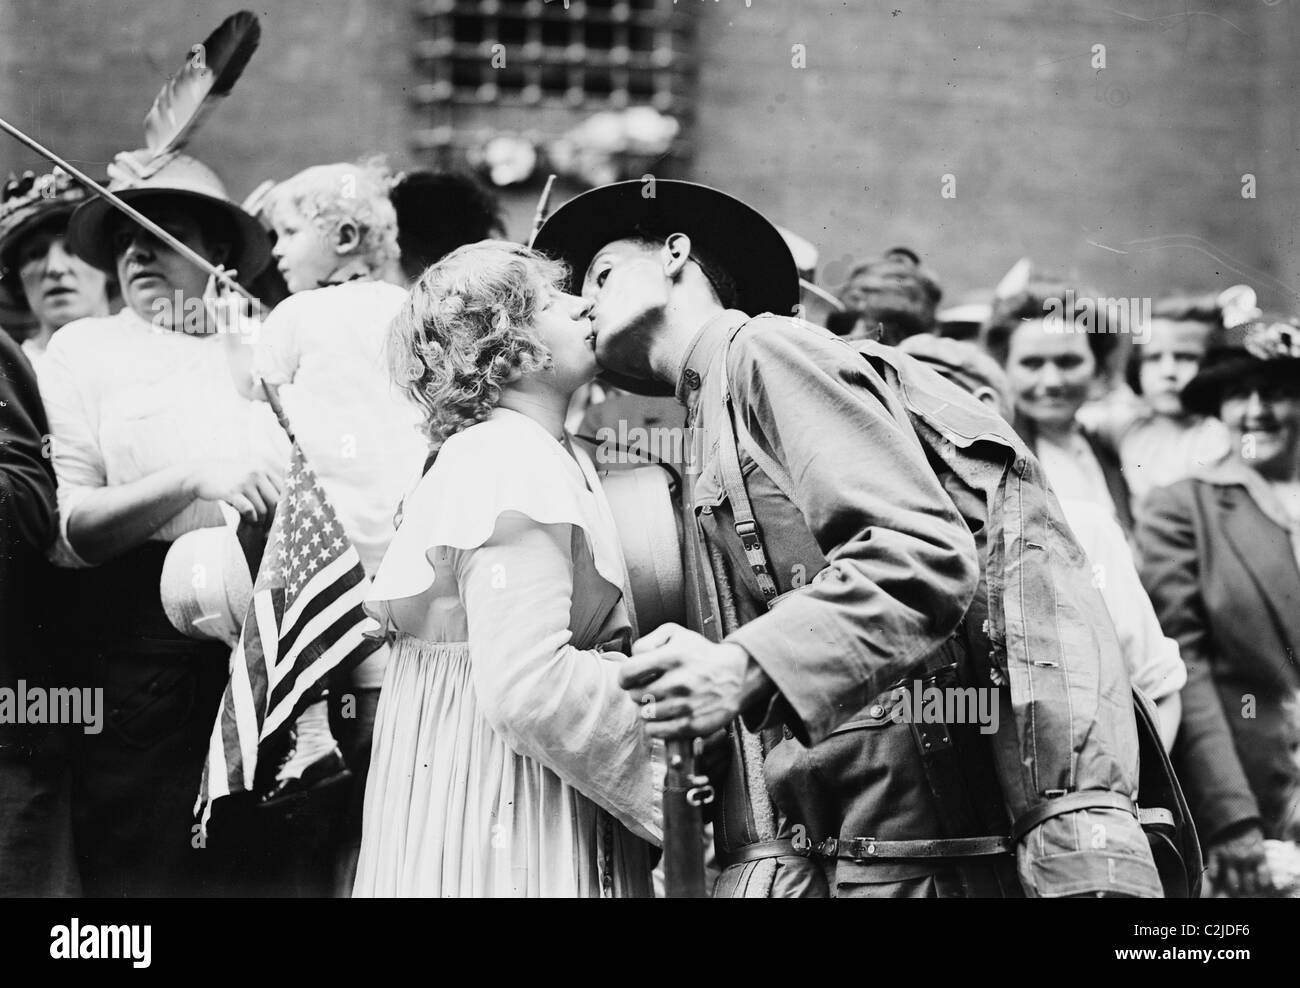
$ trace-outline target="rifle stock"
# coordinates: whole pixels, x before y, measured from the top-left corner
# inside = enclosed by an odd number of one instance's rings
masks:
[[[665,889],[667,898],[707,898],[701,807],[713,797],[707,778],[695,774],[695,750],[696,740],[669,740],[666,745],[667,766],[664,789],[664,853]]]

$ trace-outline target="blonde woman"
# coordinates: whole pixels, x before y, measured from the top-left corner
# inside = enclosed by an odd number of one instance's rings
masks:
[[[487,241],[460,248],[426,271],[392,326],[390,342],[393,375],[423,409],[436,460],[404,506],[403,520],[374,581],[368,607],[395,636],[377,717],[355,894],[397,896],[633,896],[650,894],[651,854],[662,832],[658,777],[637,706],[616,680],[631,637],[623,561],[612,519],[590,460],[572,446],[563,426],[569,398],[595,373],[594,337],[585,301],[562,292],[564,269],[523,246]]]

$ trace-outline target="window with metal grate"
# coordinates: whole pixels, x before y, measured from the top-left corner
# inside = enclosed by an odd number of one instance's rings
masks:
[[[420,81],[415,90],[415,110],[422,124],[413,136],[415,149],[441,166],[454,165],[499,134],[517,135],[539,147],[572,132],[597,113],[646,107],[683,125],[688,117],[693,71],[694,14],[685,10],[676,14],[671,0],[424,0],[416,4],[420,38],[416,44],[415,61]],[[664,155],[670,159],[683,157],[685,142],[678,139]]]

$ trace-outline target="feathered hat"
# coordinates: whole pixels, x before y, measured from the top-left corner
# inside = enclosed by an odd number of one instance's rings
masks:
[[[244,282],[256,277],[270,258],[269,238],[256,219],[231,200],[220,178],[204,163],[180,153],[212,108],[230,92],[260,42],[260,26],[256,16],[244,10],[226,19],[202,44],[193,46],[181,70],[163,87],[145,119],[145,148],[117,155],[110,167],[108,191],[137,208],[149,200],[176,198],[206,205],[224,214],[236,238],[227,266],[236,269]],[[115,208],[103,198],[93,198],[77,208],[69,224],[69,242],[73,250],[94,266],[110,272],[115,265],[107,230]]]

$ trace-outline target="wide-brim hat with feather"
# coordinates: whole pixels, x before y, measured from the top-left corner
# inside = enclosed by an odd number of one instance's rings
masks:
[[[1232,382],[1247,378],[1267,384],[1290,386],[1300,394],[1300,323],[1295,318],[1260,314],[1241,324],[1215,329],[1207,341],[1206,354],[1197,373],[1179,394],[1184,409],[1191,413],[1218,417],[1224,393]]]
[[[0,190],[0,288],[7,302],[17,308],[26,309],[25,301],[20,290],[14,290],[17,274],[16,249],[24,238],[44,226],[57,223],[66,225],[68,218],[86,200],[88,193],[61,169],[55,168],[52,172],[39,175],[29,171],[18,177],[11,177]]]
[[[231,200],[222,181],[210,167],[192,157],[174,152],[150,162],[151,153],[143,150],[117,156],[110,168],[108,189],[125,202],[146,213],[150,204],[165,200],[204,206],[223,215],[233,242],[225,267],[236,270],[241,281],[251,280],[265,267],[271,257],[271,240],[257,219]],[[68,227],[68,240],[72,250],[89,263],[111,273],[115,266],[110,234],[111,225],[121,213],[105,200],[97,197],[79,206],[73,214]]]
[[[657,179],[651,187],[643,180],[622,181],[585,192],[559,207],[540,227],[531,246],[568,263],[575,292],[580,292],[583,275],[598,252],[610,242],[633,236],[665,237],[684,232],[701,255],[722,268],[735,284],[736,294],[730,305],[751,315],[769,312],[781,315],[793,315],[800,300],[799,273],[790,249],[777,227],[752,207],[737,198],[709,186],[677,180]],[[606,370],[601,375],[610,383],[638,394],[667,396],[675,393],[672,384],[630,377]]]

